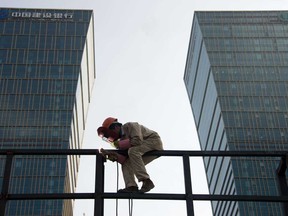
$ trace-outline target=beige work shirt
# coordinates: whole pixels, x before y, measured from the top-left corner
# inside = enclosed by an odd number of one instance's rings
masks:
[[[122,127],[124,135],[125,138],[129,138],[131,146],[137,146],[142,144],[143,140],[152,139],[160,139],[160,137],[157,132],[154,131],[149,129],[146,127],[137,123],[138,122],[127,122],[129,123],[125,123]]]

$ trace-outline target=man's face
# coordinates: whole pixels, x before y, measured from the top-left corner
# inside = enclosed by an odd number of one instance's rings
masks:
[[[116,125],[112,128],[108,130],[111,130],[113,132],[113,136],[114,140],[116,140],[120,138],[120,133],[121,127],[118,125]]]
[[[101,137],[105,137],[109,142],[112,142],[118,139],[119,139],[119,132],[117,132],[117,129],[110,129],[102,127],[99,127],[97,131],[99,136]]]

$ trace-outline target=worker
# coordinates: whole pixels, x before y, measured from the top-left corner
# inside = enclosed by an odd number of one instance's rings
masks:
[[[122,150],[127,150],[127,155],[120,154],[115,152],[107,151],[101,149],[105,156],[110,160],[119,162],[122,166],[122,171],[125,184],[125,188],[117,191],[121,193],[129,192],[140,192],[144,193],[149,191],[155,187],[149,175],[146,170],[145,165],[149,163],[159,156],[142,156],[146,153],[153,150],[163,150],[163,145],[160,137],[157,132],[153,131],[142,125],[136,122],[129,122],[122,125],[117,119],[112,117],[108,117],[98,129],[98,135],[110,141],[117,149]],[[138,182],[142,182],[142,186],[139,191],[134,175],[138,180]]]

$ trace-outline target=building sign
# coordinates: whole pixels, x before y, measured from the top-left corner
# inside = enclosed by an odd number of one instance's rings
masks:
[[[50,19],[71,19],[73,18],[73,14],[71,13],[64,13],[56,12],[58,13],[44,12],[12,12],[11,15],[13,17],[30,18]]]
[[[20,12],[22,11],[13,12],[13,11],[9,13],[9,11],[7,10],[2,10],[4,9],[0,10],[0,19],[11,18],[21,18],[40,19],[58,20],[56,21],[65,20],[72,20],[73,18],[73,13],[54,12],[40,12],[26,11]]]

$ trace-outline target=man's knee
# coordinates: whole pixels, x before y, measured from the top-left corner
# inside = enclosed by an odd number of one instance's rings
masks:
[[[132,157],[138,156],[142,156],[141,150],[139,148],[135,147],[130,147],[132,148],[129,148],[128,152],[128,156],[131,158]]]

